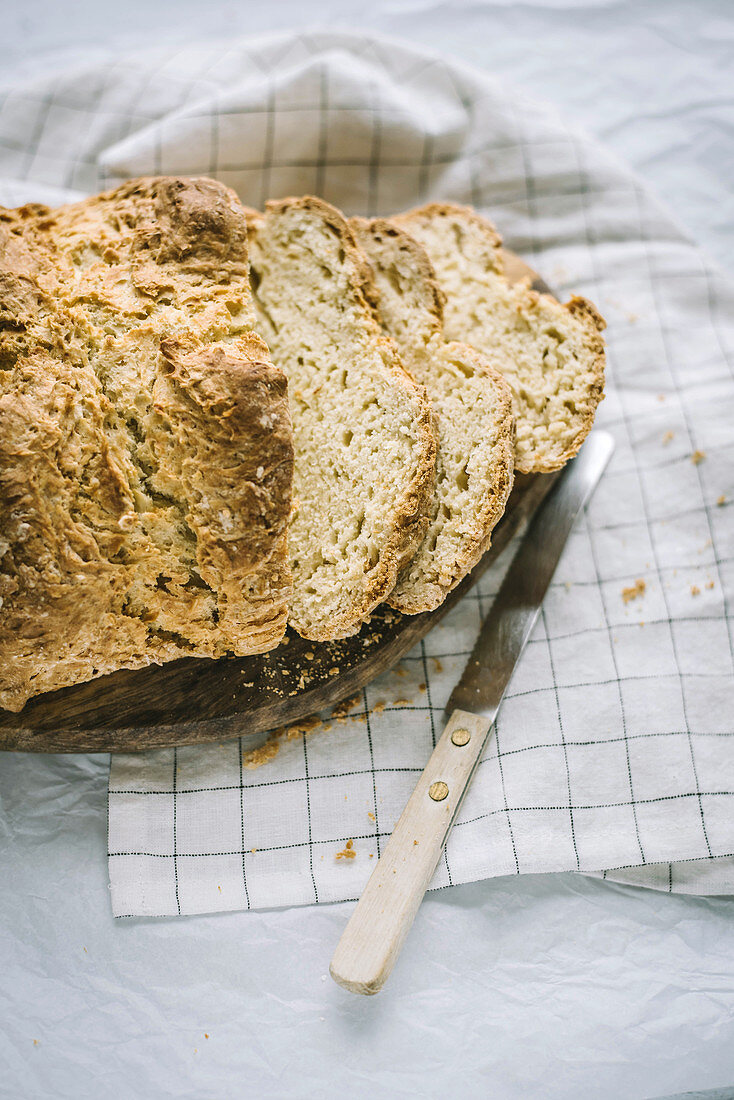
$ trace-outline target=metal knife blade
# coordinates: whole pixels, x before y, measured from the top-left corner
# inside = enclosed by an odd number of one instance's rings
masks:
[[[542,603],[575,520],[596,486],[613,452],[614,442],[610,433],[595,430],[589,435],[577,457],[570,462],[531,521],[494,601],[460,680],[451,695],[446,708],[447,717],[456,709],[481,715],[493,721],[517,662],[537,619]]]

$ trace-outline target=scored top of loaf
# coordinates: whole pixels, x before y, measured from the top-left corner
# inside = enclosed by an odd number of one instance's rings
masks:
[[[190,655],[246,654],[272,648],[283,634],[290,583],[285,546],[294,453],[284,373],[272,365],[266,343],[253,332],[245,214],[233,192],[213,180],[165,177],[131,181],[111,192],[54,210],[35,205],[0,212],[0,490],[0,656],[0,705],[17,709],[28,696],[113,670]]]

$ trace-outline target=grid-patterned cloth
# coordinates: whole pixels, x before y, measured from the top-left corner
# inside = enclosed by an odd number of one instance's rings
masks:
[[[337,34],[275,37],[142,55],[49,78],[4,94],[0,119],[0,199],[56,201],[143,173],[209,173],[235,188],[250,206],[284,194],[319,193],[351,213],[386,214],[428,199],[468,200],[493,217],[509,246],[527,258],[559,292],[583,292],[597,302],[608,321],[608,394],[597,420],[615,435],[617,449],[609,470],[568,544],[534,634],[514,676],[491,743],[434,880],[435,887],[509,873],[579,870],[671,891],[734,893],[734,646],[728,612],[734,581],[734,388],[732,376],[734,293],[730,284],[625,167],[544,107],[526,101],[488,76],[391,42]],[[357,897],[441,731],[442,711],[502,576],[503,562],[392,672],[370,685],[352,717],[283,743],[277,758],[256,771],[245,768],[240,743],[114,757],[109,782],[109,856],[113,911],[118,915],[172,914],[329,901]],[[645,592],[625,603],[621,592],[642,578]],[[356,858],[335,858],[352,837]]]

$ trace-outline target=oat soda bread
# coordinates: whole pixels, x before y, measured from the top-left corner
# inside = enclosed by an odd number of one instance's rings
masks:
[[[274,361],[287,373],[295,438],[294,510],[289,536],[293,591],[289,621],[301,636],[320,641],[354,634],[373,609],[389,595],[405,562],[413,555],[425,533],[435,474],[435,441],[427,392],[405,372],[394,343],[383,335],[373,312],[375,293],[370,268],[342,214],[319,198],[303,197],[268,203],[265,215],[250,214],[252,281],[259,328],[267,339]]]
[[[30,696],[110,672],[188,656],[245,655],[273,648],[284,633],[290,584],[286,545],[294,452],[285,375],[271,361],[266,344],[256,335],[248,275],[246,217],[233,191],[209,179],[155,178],[129,182],[113,191],[55,210],[36,205],[0,212],[0,706],[18,711]]]
[[[577,452],[592,427],[595,411],[604,394],[604,345],[601,333],[606,325],[591,303],[577,296],[564,305],[547,295],[536,294],[526,283],[510,284],[505,277],[500,239],[492,224],[469,207],[434,203],[410,211],[391,220],[418,239],[428,253],[445,296],[444,329],[447,339],[464,341],[476,347],[500,370],[511,388],[516,419],[515,469],[521,473],[548,472],[558,469]]]
[[[435,609],[473,567],[490,544],[491,531],[504,512],[513,481],[514,425],[511,394],[506,381],[482,354],[466,344],[443,341],[443,296],[424,248],[405,232],[387,220],[354,218],[350,223],[372,266],[379,294],[376,312],[385,331],[396,340],[406,368],[425,386],[435,412],[439,439],[436,483],[431,504],[429,528],[414,557],[403,570],[387,602],[402,612],[413,614]]]

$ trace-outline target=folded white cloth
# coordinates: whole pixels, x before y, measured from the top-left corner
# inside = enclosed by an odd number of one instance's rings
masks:
[[[608,384],[598,422],[613,433],[618,447],[605,478],[569,541],[534,634],[512,680],[496,729],[432,885],[436,887],[509,873],[578,870],[669,891],[734,893],[734,648],[729,610],[734,578],[733,287],[630,172],[600,147],[545,109],[483,74],[394,42],[321,32],[152,52],[36,82],[7,94],[0,123],[0,201],[56,201],[145,173],[212,174],[236,189],[247,204],[260,207],[268,197],[317,192],[351,213],[387,214],[432,198],[473,203],[497,223],[509,247],[522,254],[559,292],[590,295],[608,320]],[[112,904],[115,915],[159,915],[330,901],[358,896],[440,732],[442,710],[502,576],[501,562],[395,671],[370,684],[352,717],[282,743],[278,756],[256,771],[243,766],[240,742],[113,757],[109,792],[109,858]],[[351,837],[355,858],[336,858]],[[639,581],[637,596],[625,601],[622,591]]]

